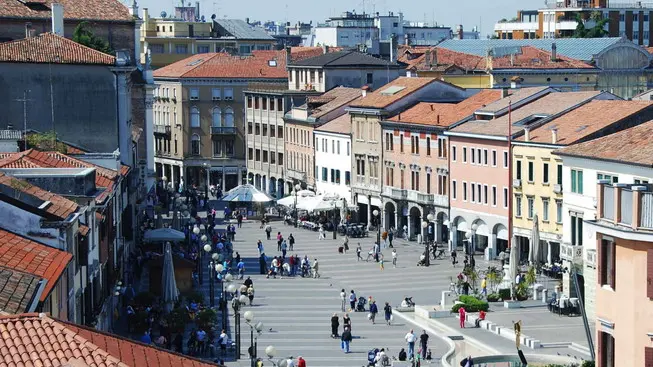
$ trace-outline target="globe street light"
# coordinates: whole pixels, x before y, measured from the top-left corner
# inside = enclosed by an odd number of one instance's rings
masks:
[[[372,213],[375,218],[376,216],[377,222],[377,242],[379,245],[380,248],[380,223],[379,212],[376,208]]]
[[[427,237],[427,240],[425,242],[425,255],[424,266],[430,266],[430,243]],[[426,228],[430,225],[429,224],[427,221],[423,221],[421,225],[423,229],[428,229]]]
[[[301,185],[297,184],[296,184],[294,188],[295,188],[295,201],[294,205],[295,219],[295,227],[299,226],[298,225],[298,210],[297,208],[298,194],[301,189]]]
[[[257,355],[257,343],[258,335],[262,332],[263,328],[263,322],[256,322],[254,325],[254,313],[251,311],[245,311],[244,316],[246,322],[250,328],[250,344],[249,353],[250,357],[251,367],[255,367],[256,363]],[[257,334],[255,339],[254,335],[254,330]]]
[[[435,219],[435,217],[433,213],[429,213],[427,216],[427,220],[430,226],[434,221]],[[433,228],[433,235],[429,234],[429,241],[434,242],[435,242],[435,236],[436,228]]]
[[[196,224],[193,229],[193,233],[196,235],[199,235],[200,231],[199,227]]]

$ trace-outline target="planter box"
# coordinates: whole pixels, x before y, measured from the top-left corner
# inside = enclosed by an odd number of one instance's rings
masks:
[[[504,301],[504,308],[513,309],[521,308],[521,302],[517,301],[513,301],[512,300],[508,301]]]
[[[429,307],[427,306],[419,306],[419,305],[415,307],[415,315],[419,317],[427,319],[440,318],[452,317],[454,315],[448,310],[434,310],[434,306]]]

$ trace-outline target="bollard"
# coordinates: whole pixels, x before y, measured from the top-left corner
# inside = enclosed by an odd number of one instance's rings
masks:
[[[543,289],[542,292],[542,303],[546,304],[547,302],[547,294],[548,290],[547,289]]]

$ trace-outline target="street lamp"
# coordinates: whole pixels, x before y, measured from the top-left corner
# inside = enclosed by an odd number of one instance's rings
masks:
[[[202,165],[205,171],[205,175],[206,179],[205,184],[205,203],[207,203],[209,197],[208,196],[209,176],[209,170],[210,164],[209,164],[205,162]]]
[[[335,240],[337,237],[337,228],[336,213],[336,209],[337,199],[334,198],[332,201],[333,205],[333,214],[332,212],[333,218],[333,239]]]
[[[240,314],[241,307],[246,304],[248,297],[242,294],[239,298],[234,298],[232,301],[232,307],[234,311],[234,319],[235,341],[236,344],[235,349],[235,360],[238,360],[240,358],[241,342]]]
[[[267,356],[269,361],[271,362],[274,367],[285,365],[284,361],[283,359],[276,362],[272,359],[277,355],[277,351],[275,347],[271,345],[270,345],[265,348],[265,352]]]
[[[432,212],[427,215],[427,220],[430,226],[434,221],[435,217]],[[433,228],[432,233],[433,231],[433,235],[430,235],[427,230],[427,234],[429,234],[429,237],[428,236],[429,241],[434,242],[435,240],[435,238],[436,228]]]
[[[425,255],[424,266],[430,266],[430,244],[428,238],[427,239],[425,242]],[[430,224],[426,221],[423,221],[421,225],[424,230],[426,230],[429,225]]]
[[[380,229],[380,220],[379,216],[380,212],[379,211],[375,209],[372,214],[373,214],[374,218],[375,216],[377,220],[377,242],[379,245],[380,247],[380,234],[381,236]]]
[[[251,367],[255,367],[256,363],[257,355],[257,342],[258,336],[262,332],[263,328],[263,322],[258,322],[254,323],[254,313],[251,311],[246,311],[243,316],[244,316],[246,322],[250,328],[250,341],[251,345],[249,349],[249,353],[250,357]],[[254,335],[254,330],[257,334],[255,339]],[[266,347],[266,355],[267,353],[267,349]]]
[[[298,194],[301,189],[301,185],[300,184],[296,184],[294,188],[295,188],[295,201],[294,205],[295,219],[295,227],[298,227],[298,210],[297,208]]]

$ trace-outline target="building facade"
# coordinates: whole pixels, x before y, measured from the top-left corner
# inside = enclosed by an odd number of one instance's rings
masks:
[[[336,197],[347,200],[348,204],[352,202],[351,193],[351,126],[349,114],[344,114],[314,129],[314,138],[316,147],[315,152],[315,161],[316,171],[315,188],[317,193],[330,197]]]
[[[254,51],[253,55],[244,58],[217,53],[196,55],[155,71],[154,76],[157,89],[154,105],[154,133],[156,140],[156,169],[158,177],[165,177],[176,189],[180,184],[202,186],[218,185],[227,190],[243,183],[247,150],[245,139],[246,132],[243,112],[246,108],[245,93],[251,83],[278,83],[285,86],[286,80],[285,62],[286,58],[284,51]]]

